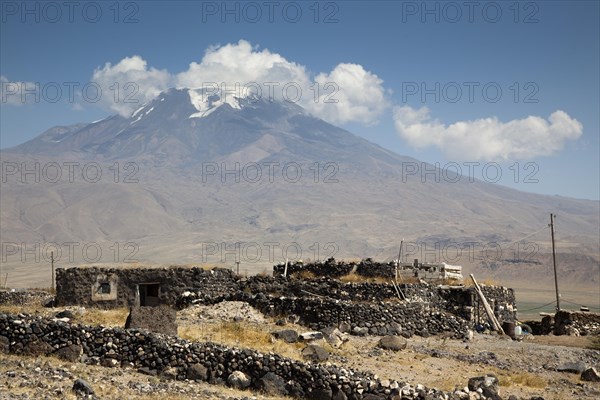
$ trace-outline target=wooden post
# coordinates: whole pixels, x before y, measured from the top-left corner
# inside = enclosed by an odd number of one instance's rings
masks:
[[[286,260],[284,270],[284,277],[287,277],[288,261],[289,261],[286,257]]]
[[[556,300],[556,310],[557,312],[561,310],[560,305],[560,298],[558,286],[557,273],[556,259],[555,250],[554,225],[554,219],[555,215],[551,213],[550,216],[551,237],[552,241],[552,254],[554,273],[555,286]]]
[[[54,263],[53,250],[51,253],[51,274],[52,272],[51,285],[52,290],[54,293],[55,287],[54,270]]]
[[[484,306],[487,315],[492,324],[493,329],[501,334],[505,334],[499,322],[496,318],[480,287],[475,279],[473,274],[469,274],[475,286],[477,292]]]

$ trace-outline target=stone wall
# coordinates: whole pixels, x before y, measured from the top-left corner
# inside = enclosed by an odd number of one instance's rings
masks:
[[[85,267],[83,268],[58,268],[56,272],[56,304],[60,306],[69,305],[77,305],[101,307],[108,308],[134,306],[139,302],[136,288],[145,284],[159,284],[158,299],[160,304],[174,304],[181,293],[191,287],[202,288],[207,294],[218,295],[237,288],[236,280],[232,271],[227,269],[204,270],[200,268],[117,268]]]
[[[373,399],[390,399],[399,394],[404,384],[393,381],[380,381],[375,375],[337,366],[302,362],[285,358],[273,353],[263,354],[254,350],[231,348],[211,343],[191,342],[173,337],[143,331],[78,325],[25,315],[0,314],[0,343],[9,343],[8,352],[15,354],[56,355],[78,361],[109,366],[133,367],[146,374],[160,374],[176,379],[202,380],[217,384],[224,384],[235,371],[243,372],[250,380],[249,388],[265,390],[266,382],[279,382],[279,385],[269,385],[277,388],[278,395],[289,395],[296,398],[324,399],[341,398],[341,391],[350,400],[362,399],[368,394],[373,394]],[[427,396],[444,396],[443,392],[425,389]]]
[[[45,291],[38,291],[34,290],[24,291],[0,290],[0,304],[21,305],[33,304],[40,305],[44,305],[53,300],[54,295],[49,292]]]
[[[555,314],[554,321],[554,335],[574,335],[579,336],[592,335],[596,335],[600,334],[600,313],[569,311],[561,310]]]
[[[338,261],[331,258],[323,262],[316,262],[308,264],[304,264],[300,262],[289,263],[287,267],[288,275],[295,275],[304,272],[309,272],[315,276],[324,277],[333,277],[337,278],[352,273],[366,277],[378,277],[391,278],[395,277],[395,268],[392,262],[388,263],[378,263],[369,258],[363,260],[359,262],[352,262]],[[273,267],[274,276],[283,275],[286,265],[280,264]]]
[[[461,318],[424,303],[388,302],[377,302],[373,303],[357,302],[310,297],[295,297],[266,295],[262,293],[254,294],[238,292],[216,298],[205,297],[199,292],[187,292],[179,300],[177,305],[181,308],[186,307],[192,304],[214,304],[224,301],[244,301],[268,316],[278,318],[292,318],[302,325],[314,330],[320,330],[331,327],[338,327],[341,331],[357,335],[402,335],[408,337],[413,335],[426,336],[445,333],[452,337],[463,339],[468,332],[468,323]]]
[[[125,325],[126,329],[132,328],[141,329],[173,336],[177,336],[177,313],[174,308],[166,306],[159,306],[157,307],[131,307]]]
[[[343,322],[350,325],[350,331],[357,334],[382,334],[427,335],[441,333],[449,333],[457,337],[464,335],[465,320],[473,326],[479,308],[482,321],[488,320],[473,288],[436,286],[424,283],[399,285],[400,297],[391,283],[345,283],[330,277],[306,280],[278,276],[272,277],[254,276],[246,278],[237,276],[230,270],[220,269],[209,271],[197,268],[151,268],[129,269],[95,268],[58,269],[57,278],[57,304],[109,307],[133,306],[141,303],[142,294],[136,294],[136,287],[148,283],[160,283],[157,304],[175,305],[181,309],[193,303],[213,304],[223,300],[246,301],[268,315],[295,316],[306,326],[316,329],[339,325]],[[501,321],[513,321],[514,293],[509,289],[483,286],[483,290]],[[94,291],[102,292],[95,295]]]

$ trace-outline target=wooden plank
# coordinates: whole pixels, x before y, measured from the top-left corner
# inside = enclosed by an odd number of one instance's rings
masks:
[[[500,334],[505,334],[499,322],[496,318],[480,287],[475,279],[473,274],[469,274],[475,286],[477,292],[484,306],[487,315],[492,324],[493,328]]]

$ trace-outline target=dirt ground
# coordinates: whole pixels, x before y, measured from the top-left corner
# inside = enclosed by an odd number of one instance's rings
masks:
[[[469,378],[489,373],[495,374],[500,380],[500,395],[505,399],[512,395],[525,399],[541,395],[545,400],[594,399],[600,398],[600,383],[583,382],[578,374],[556,371],[557,367],[568,362],[582,362],[589,367],[600,367],[600,351],[589,349],[591,337],[528,336],[521,341],[489,334],[475,334],[473,340],[467,342],[436,337],[410,337],[406,349],[398,352],[383,350],[377,347],[379,337],[364,337],[348,336],[348,340],[338,348],[333,348],[322,339],[315,342],[331,352],[329,362],[376,373],[381,379],[391,379],[416,385],[420,384],[449,391],[466,386]],[[257,396],[249,392],[234,392],[227,388],[183,382],[163,381],[134,372],[68,363],[52,358],[30,359],[0,354],[0,399],[69,398],[73,379],[52,379],[58,369],[69,371],[69,376],[89,379],[93,386],[101,388],[102,398],[153,398],[170,399],[189,398],[191,393],[202,393],[202,399],[226,399],[232,397]],[[233,346],[254,348],[261,351],[274,351],[288,357],[300,359],[303,343],[290,344],[272,338],[270,332],[284,328],[271,319],[266,318],[246,304],[233,302],[210,306],[192,307],[178,313],[179,335],[190,340],[209,340]],[[80,320],[88,324],[99,317],[104,325],[122,326],[126,313],[120,310],[102,312],[76,308]],[[54,315],[59,309],[37,309],[32,311],[45,315]],[[305,332],[306,328],[288,323],[285,327]],[[14,308],[4,310],[0,305],[0,312],[15,312]],[[109,391],[112,386],[118,388],[116,392]]]

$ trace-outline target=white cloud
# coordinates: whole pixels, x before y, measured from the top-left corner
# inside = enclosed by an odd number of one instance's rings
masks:
[[[550,155],[563,148],[564,141],[577,139],[582,133],[582,124],[560,109],[552,113],[547,120],[540,117],[534,116],[503,122],[494,117],[469,121],[461,121],[446,125],[436,119],[432,119],[428,108],[415,109],[408,106],[394,108],[395,126],[398,134],[416,148],[434,146],[440,148],[450,159],[465,160],[528,159],[533,157]]]
[[[99,85],[102,91],[99,103],[107,108],[124,116],[128,116],[143,104],[151,100],[161,92],[169,88],[172,78],[168,71],[147,67],[147,62],[137,55],[123,59],[116,64],[106,63],[104,67],[95,69],[92,78],[92,82]]]
[[[266,82],[296,82],[302,86],[310,82],[305,67],[289,61],[280,55],[266,49],[259,51],[246,41],[241,40],[236,44],[230,44],[220,47],[212,47],[207,49],[200,63],[192,62],[187,70],[177,75],[176,82],[177,87],[194,88],[201,88],[204,84],[226,82],[232,86],[236,83],[243,85],[252,82],[262,84]]]
[[[148,67],[146,61],[139,56],[125,58],[113,66],[109,62],[101,69],[94,70],[93,81],[101,85],[103,91],[102,105],[123,115],[129,115],[143,103],[150,100],[171,86],[182,88],[220,87],[224,82],[228,90],[234,90],[237,83],[243,89],[239,92],[247,92],[244,87],[253,89],[255,83],[262,87],[262,98],[269,99],[272,94],[275,99],[285,99],[296,102],[317,116],[333,123],[358,122],[370,124],[376,121],[388,104],[383,86],[383,81],[360,65],[354,64],[340,64],[328,73],[322,73],[312,76],[304,66],[288,60],[281,55],[265,49],[260,50],[245,40],[241,40],[237,43],[208,47],[200,61],[190,63],[188,69],[175,75],[166,71]],[[125,92],[122,86],[132,81],[138,89],[135,97],[140,103],[125,103]],[[119,81],[122,96],[118,102],[114,101],[110,87]],[[285,84],[289,88],[284,91]]]
[[[366,70],[360,65],[343,63],[338,65],[328,74],[322,73],[316,76],[315,80],[320,94],[318,101],[309,101],[306,107],[314,113],[322,116],[330,122],[339,123],[358,120],[368,124],[376,122],[378,116],[385,111],[388,105],[383,82],[378,76]]]

